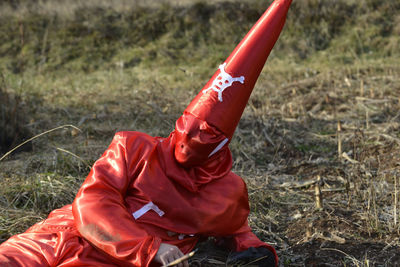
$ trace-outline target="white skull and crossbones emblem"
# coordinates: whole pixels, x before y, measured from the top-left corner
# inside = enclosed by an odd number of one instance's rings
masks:
[[[203,90],[203,94],[210,90],[212,90],[218,93],[218,98],[221,103],[223,101],[222,94],[225,89],[231,86],[233,82],[239,82],[243,84],[246,77],[242,76],[238,77],[233,77],[229,74],[225,72],[225,69],[226,63],[223,63],[223,64],[219,66],[220,72],[219,74],[214,80],[209,88]]]

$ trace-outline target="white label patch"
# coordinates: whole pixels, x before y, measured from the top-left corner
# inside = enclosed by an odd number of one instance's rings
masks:
[[[210,157],[220,150],[229,140],[230,139],[226,138],[222,141],[220,142],[222,143],[218,144],[218,145],[209,155],[208,157]]]
[[[226,63],[223,63],[223,64],[219,66],[220,72],[220,73],[214,80],[209,88],[203,90],[203,94],[209,91],[210,90],[212,90],[218,93],[218,98],[220,102],[223,102],[222,94],[225,89],[231,86],[233,82],[239,82],[243,84],[246,77],[242,76],[238,77],[233,77],[229,74],[225,72],[225,69]]]
[[[165,214],[159,207],[152,202],[149,202],[141,208],[133,213],[132,214],[135,219],[136,220],[142,216],[143,215],[150,210],[152,210],[154,211],[161,217]]]

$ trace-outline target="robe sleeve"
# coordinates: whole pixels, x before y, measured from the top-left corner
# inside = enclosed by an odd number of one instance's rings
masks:
[[[111,257],[112,260],[119,265],[128,266],[148,266],[157,252],[161,242],[160,238],[148,235],[147,232],[136,223],[124,204],[124,197],[132,178],[128,177],[127,163],[126,138],[124,133],[117,133],[114,138],[109,147],[104,153],[101,158],[97,160],[79,191],[73,203],[73,213],[76,226],[80,234],[93,245]]]
[[[225,242],[227,243],[228,247],[232,248],[235,251],[242,251],[246,250],[251,247],[264,247],[271,251],[275,256],[275,262],[278,263],[278,257],[274,247],[262,241],[253,233],[246,220],[243,226],[235,233],[224,241]]]
[[[248,219],[247,217],[250,211],[248,203],[248,194],[246,186],[243,180],[244,188],[241,196],[246,199],[246,204],[240,208],[246,211],[238,213],[239,218],[244,224],[231,234],[227,236],[221,237],[217,237],[216,241],[218,245],[220,245],[237,252],[245,251],[251,247],[264,247],[271,251],[275,256],[275,262],[278,263],[278,257],[274,247],[260,240],[252,231],[248,223]],[[240,200],[235,203],[242,203]],[[245,216],[246,218],[242,217]]]

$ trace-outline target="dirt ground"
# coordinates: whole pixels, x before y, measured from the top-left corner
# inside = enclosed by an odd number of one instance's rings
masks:
[[[399,28],[398,1],[298,1],[293,3],[287,26],[262,72],[230,145],[234,161],[233,171],[242,177],[247,184],[251,209],[249,222],[256,235],[277,249],[281,266],[400,266],[400,133],[400,67],[398,59]],[[90,167],[106,148],[115,132],[121,130],[143,131],[151,135],[168,136],[176,119],[209,78],[211,72],[223,61],[241,38],[237,32],[245,33],[264,9],[266,1],[255,1],[260,8],[256,9],[252,1],[234,1],[224,2],[202,1],[193,5],[174,7],[163,5],[157,9],[149,8],[125,10],[126,1],[119,1],[121,9],[112,10],[107,2],[88,1],[93,7],[79,8],[85,1],[62,2],[62,10],[55,1],[7,1],[11,3],[38,3],[37,13],[11,7],[3,10],[1,37],[9,41],[0,45],[0,158],[0,194],[0,243],[45,218],[50,211],[72,202]],[[230,252],[215,246],[212,239],[198,245],[198,251],[190,261],[192,266],[225,266]],[[4,153],[29,138],[33,139],[8,156]]]
[[[397,203],[399,179],[399,142],[398,135],[399,123],[398,101],[385,94],[379,100],[368,97],[355,99],[358,92],[346,91],[347,84],[351,82],[360,84],[360,79],[368,79],[371,88],[379,87],[384,90],[383,80],[374,82],[367,76],[359,76],[356,81],[335,80],[339,89],[335,93],[329,92],[329,86],[321,88],[316,96],[315,91],[306,89],[307,84],[316,82],[317,78],[297,82],[293,106],[310,105],[307,110],[316,110],[315,114],[292,111],[292,118],[279,118],[274,115],[263,121],[249,115],[242,120],[238,136],[252,142],[257,152],[249,150],[237,153],[235,169],[247,182],[252,211],[249,221],[257,235],[277,248],[281,266],[400,266],[400,247]],[[200,261],[206,266],[224,265],[223,256],[208,257],[206,248],[204,253],[200,253],[194,261]],[[370,124],[366,127],[365,113],[356,114],[355,109],[365,110],[364,102],[370,107],[374,106]],[[281,109],[291,103],[284,103],[285,90],[277,90],[278,94],[275,105]],[[397,78],[387,83],[388,88],[396,88],[396,98],[399,92],[398,75]],[[319,76],[321,84],[330,84],[324,77]],[[258,135],[253,132],[264,127],[267,132],[258,131]],[[257,163],[261,158],[265,164]],[[252,114],[258,113],[255,107]],[[273,115],[275,110],[268,110]]]
[[[366,75],[335,77],[325,74],[318,74],[313,77],[282,85],[269,93],[270,102],[260,102],[258,93],[251,99],[237,130],[231,147],[234,158],[234,171],[247,182],[251,210],[249,221],[255,233],[263,240],[276,247],[280,260],[280,266],[395,266],[400,265],[399,213],[398,208],[399,173],[400,85],[400,75],[371,76]],[[61,118],[64,113],[69,113],[71,120],[81,122],[81,133],[68,126],[59,133],[53,133],[42,139],[38,138],[30,149],[15,154],[2,163],[3,188],[2,209],[6,216],[2,221],[2,239],[6,239],[9,235],[23,231],[27,226],[47,216],[46,212],[72,201],[91,164],[102,152],[120,123],[121,114],[113,111],[113,104],[109,104],[107,110],[101,107],[92,114],[83,113],[78,110],[56,110],[49,118]],[[199,245],[197,254],[191,259],[192,266],[225,266],[229,252],[217,247],[210,240]],[[353,86],[359,87],[361,79],[370,88],[367,95],[361,97],[359,91],[348,89]],[[155,121],[174,122],[173,117],[160,112],[155,115]],[[126,116],[130,120],[135,114],[128,110]],[[164,99],[159,99],[157,104],[162,110]],[[330,85],[335,81],[336,91],[332,91]],[[144,101],[137,97],[137,106]],[[267,86],[264,81],[259,86]]]

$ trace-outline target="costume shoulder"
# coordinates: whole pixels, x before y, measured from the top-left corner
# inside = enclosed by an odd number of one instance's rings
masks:
[[[236,200],[237,202],[235,203],[240,203],[244,208],[248,210],[249,209],[248,202],[248,193],[246,184],[244,180],[238,175],[231,171],[225,177],[221,179],[224,185],[224,190],[228,195],[231,198]]]
[[[236,187],[241,190],[247,190],[246,188],[246,184],[244,180],[238,175],[231,171],[230,171],[226,177],[225,178],[226,180],[229,179],[230,184]]]
[[[248,200],[247,189],[246,185],[244,181],[241,177],[231,171],[226,175],[219,179],[214,180],[214,182],[210,185],[214,193],[218,192],[219,196],[227,199],[224,201],[231,202],[235,205],[241,204],[245,209],[248,209]]]
[[[141,167],[150,157],[153,157],[157,154],[153,152],[155,152],[160,138],[150,136],[150,135],[141,132],[131,131],[122,131],[116,133],[113,139],[112,144],[120,145],[123,149],[125,154],[125,158],[128,170],[132,174],[136,169]]]
[[[143,147],[152,147],[155,145],[159,142],[156,138],[149,135],[145,133],[134,131],[121,131],[119,132],[118,132],[114,135],[113,142],[120,142],[124,144],[125,144],[127,149],[137,149]]]

